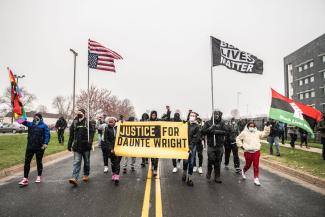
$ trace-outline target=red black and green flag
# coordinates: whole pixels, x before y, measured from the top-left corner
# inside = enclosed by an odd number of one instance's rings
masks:
[[[269,118],[283,122],[293,126],[296,126],[303,129],[309,133],[314,136],[313,130],[317,122],[321,120],[323,116],[321,112],[314,108],[295,101],[284,96],[275,91],[276,90],[271,89],[272,91],[272,97],[271,106],[269,114]]]

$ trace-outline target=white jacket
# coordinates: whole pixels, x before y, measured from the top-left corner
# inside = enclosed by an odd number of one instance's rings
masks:
[[[260,150],[261,144],[260,140],[263,138],[266,138],[270,133],[270,126],[265,126],[264,129],[264,131],[260,131],[256,130],[255,132],[251,132],[246,128],[241,132],[239,136],[237,136],[236,141],[238,147],[243,147],[245,151],[252,152],[254,152]]]

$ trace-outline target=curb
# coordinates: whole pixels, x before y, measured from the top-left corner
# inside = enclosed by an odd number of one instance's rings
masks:
[[[24,168],[24,164],[20,164],[1,170],[0,171],[0,179],[10,176],[16,173],[22,172]],[[67,156],[68,154],[72,154],[68,151],[66,150],[64,151],[63,151],[46,156],[43,159],[43,164],[47,163],[51,161],[53,161],[64,156]],[[34,167],[36,167],[36,160],[32,160],[31,165],[31,169]]]
[[[261,157],[260,159],[260,163],[264,164],[264,165],[273,169],[275,169],[288,175],[316,186],[325,190],[325,179],[320,178],[306,173],[298,170],[293,169],[287,166],[285,166],[280,163],[276,162],[272,160],[268,160]],[[242,158],[243,156],[243,152],[241,150],[240,154]]]

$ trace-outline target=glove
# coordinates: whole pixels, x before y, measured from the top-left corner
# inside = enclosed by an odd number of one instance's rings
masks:
[[[22,124],[25,120],[21,118],[22,119],[18,119],[16,122],[19,124]]]
[[[43,144],[41,148],[43,150],[45,150],[46,149],[48,145],[47,144]]]
[[[184,120],[182,121],[184,124],[188,122]]]

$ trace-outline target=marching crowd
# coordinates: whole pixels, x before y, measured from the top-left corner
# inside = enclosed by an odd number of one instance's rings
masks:
[[[179,112],[175,112],[172,118],[170,108],[166,105],[166,113],[159,119],[157,112],[152,110],[150,114],[144,113],[139,121],[163,121],[188,122],[188,139],[189,155],[188,159],[184,160],[182,167],[183,171],[182,180],[190,186],[194,185],[192,177],[194,171],[203,174],[202,162],[204,157],[203,150],[207,148],[207,162],[206,179],[210,180],[213,174],[213,180],[217,183],[222,183],[220,171],[223,155],[225,155],[224,164],[228,169],[231,152],[233,155],[233,160],[235,172],[241,175],[243,179],[246,179],[246,173],[253,163],[254,180],[254,184],[260,186],[259,175],[259,164],[261,141],[264,137],[268,139],[270,150],[270,154],[273,154],[273,143],[276,147],[276,155],[280,157],[280,151],[279,140],[281,132],[281,124],[273,120],[272,121],[263,123],[263,131],[258,130],[254,121],[246,121],[242,120],[236,121],[234,117],[229,121],[225,121],[222,117],[223,113],[218,110],[214,111],[210,120],[203,122],[197,113],[191,110],[188,113],[186,120],[182,120]],[[120,168],[122,164],[123,173],[127,173],[128,164],[131,168],[131,172],[135,170],[136,158],[123,157],[115,155],[114,148],[118,123],[124,121],[123,115],[118,118],[103,115],[96,121],[87,121],[86,116],[86,111],[83,109],[79,109],[70,127],[69,132],[68,150],[73,152],[73,166],[72,173],[69,183],[76,187],[78,184],[82,161],[83,161],[83,175],[82,180],[88,183],[90,172],[90,155],[96,130],[98,131],[98,145],[102,150],[104,169],[104,173],[109,173],[109,159],[111,164],[112,180],[117,186],[120,180]],[[36,113],[32,122],[26,121],[20,122],[28,128],[28,134],[24,168],[24,177],[18,184],[25,187],[29,182],[28,178],[31,160],[36,154],[37,170],[38,175],[35,182],[38,183],[42,182],[42,169],[43,171],[42,158],[50,140],[50,132],[48,127],[43,121],[42,114]],[[64,131],[67,127],[67,123],[62,116],[57,122],[56,125],[59,143],[64,143]],[[291,137],[291,146],[293,147],[297,138],[298,128],[290,128],[288,133]],[[171,159],[172,173],[177,173],[181,163],[181,159]],[[159,162],[159,158],[151,158],[152,172],[156,177]],[[318,128],[321,133],[323,146],[325,142],[325,128],[324,119],[318,124]],[[238,151],[239,147],[244,150],[245,165],[241,169]],[[145,168],[149,161],[147,158],[141,158],[141,168]],[[125,121],[135,121],[135,117],[130,117]],[[302,141],[307,145],[307,139]],[[323,159],[324,157],[324,147],[323,149]]]

